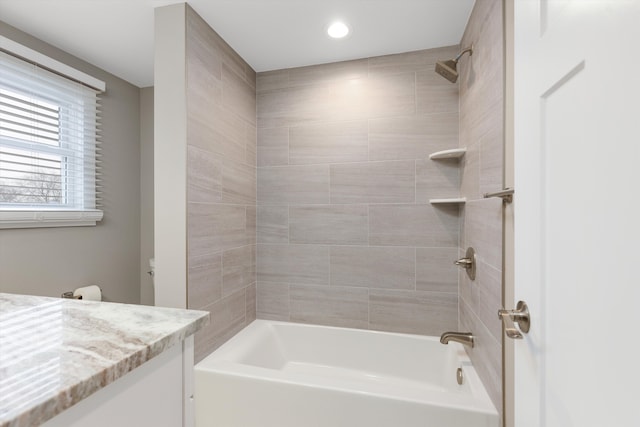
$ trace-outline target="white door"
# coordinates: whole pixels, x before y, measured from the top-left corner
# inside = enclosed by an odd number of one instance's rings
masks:
[[[515,299],[527,301],[531,314],[531,331],[515,343],[515,426],[549,426],[640,427],[640,287],[640,0],[514,0],[514,55],[515,237]]]

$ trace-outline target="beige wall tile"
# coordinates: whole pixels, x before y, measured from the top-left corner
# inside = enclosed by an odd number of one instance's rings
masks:
[[[379,77],[380,76],[323,82],[266,91],[258,93],[257,103],[258,119],[258,127],[269,128],[288,126],[298,126],[329,121],[354,120],[414,114],[416,110],[415,83],[415,73],[405,73]]]
[[[187,116],[187,139],[189,144],[193,145],[206,150],[213,151],[214,147],[212,146],[211,141],[216,134],[216,129],[211,126],[209,122],[210,111],[216,106],[216,100],[221,100],[222,88],[221,82],[217,79],[213,79],[208,88],[202,92],[193,91],[193,93],[187,92],[187,109],[194,111]],[[206,73],[206,69],[201,72]]]
[[[476,277],[475,281],[471,281],[466,274],[460,275],[459,285],[460,289],[460,296],[468,306],[489,331],[497,341],[501,341],[502,331],[502,324],[495,313],[502,307],[502,272],[496,268],[492,267],[481,261],[477,263]]]
[[[191,8],[187,7],[187,139],[188,169],[187,242],[189,261],[187,291],[189,307],[210,310],[211,324],[196,334],[195,344],[196,360],[200,360],[255,318],[256,244],[256,165],[257,159],[255,73]]]
[[[479,171],[480,177],[479,190],[481,194],[497,191],[504,188],[503,183],[504,157],[503,153],[504,145],[504,132],[502,124],[502,117],[495,118],[496,123],[479,140],[480,158]],[[502,110],[501,104],[495,109]]]
[[[223,296],[227,296],[256,282],[256,249],[255,245],[249,245],[238,248],[232,249],[224,251],[222,259],[223,275]]]
[[[310,245],[290,245],[268,244],[259,244],[257,249],[258,257],[258,281],[281,282],[296,284],[308,284],[329,285],[329,250],[328,246]]]
[[[459,240],[458,206],[433,207],[427,204],[429,198],[458,196],[459,192],[459,167],[451,162],[436,163],[425,160],[431,152],[457,147],[459,143],[457,86],[438,80],[433,70],[436,60],[452,58],[458,51],[458,46],[341,63],[258,74],[258,182],[259,220],[258,271],[258,316],[296,321],[368,327],[369,291],[376,287],[401,290],[409,295],[419,295],[420,307],[428,306],[426,295],[453,299],[453,329],[457,322],[457,272],[453,266]],[[417,329],[409,320],[387,324],[408,333]],[[441,268],[429,276],[425,270],[430,262]],[[426,291],[416,291],[416,271],[420,267],[420,286]],[[445,267],[436,264],[452,254]],[[360,315],[353,315],[354,307],[364,307]],[[271,294],[276,299],[262,305]],[[425,250],[418,257],[416,248]],[[381,307],[396,307],[390,303]]]
[[[368,79],[367,84],[367,97],[368,117],[373,118],[408,115],[416,112],[415,73],[405,73],[396,75],[382,76],[373,76]]]
[[[197,363],[213,352],[215,348],[214,333],[214,326],[210,323],[205,326],[195,333],[194,338],[194,363]]]
[[[222,258],[221,253],[214,253],[196,257],[190,257],[188,261],[188,274],[187,307],[190,309],[201,309],[213,303],[222,297]]]
[[[465,246],[471,246],[475,248],[478,259],[479,259],[496,268],[501,269],[502,263],[502,201],[498,198],[491,198],[472,201],[465,204],[465,234],[464,238]]]
[[[479,33],[474,35],[475,40],[482,40],[478,43],[474,43],[474,49],[473,56],[466,62],[460,62],[460,71],[466,71],[461,76],[466,76],[461,87],[465,90],[461,92],[461,107],[466,104],[471,109],[481,110],[503,98],[503,81],[504,73],[503,64],[502,17],[501,6],[494,3]],[[470,103],[476,99],[477,104]],[[474,72],[466,72],[470,68]],[[482,78],[475,77],[482,76]]]
[[[216,48],[222,57],[223,58],[223,62],[230,70],[250,84],[255,86],[251,80],[250,82],[251,74],[251,70],[248,71],[251,67],[241,58],[239,54],[232,49],[226,42],[225,40],[216,33]]]
[[[253,124],[245,123],[245,153],[246,151],[245,163],[252,166],[257,167],[257,127]]]
[[[363,328],[368,328],[368,289],[354,288],[318,286],[311,286],[291,285],[290,290],[290,319],[295,322],[319,324],[335,326]]]
[[[248,165],[229,160],[224,160],[222,167],[222,203],[248,204],[255,203],[256,199],[257,171],[255,166]]]
[[[207,60],[197,57],[189,57],[187,61],[187,66],[186,70],[187,78],[192,81],[198,81],[202,83],[204,87],[198,88],[191,87],[187,88],[187,107],[193,111],[193,117],[201,121],[206,120],[208,109],[215,105],[221,105],[223,85],[221,79],[221,63],[212,63],[217,59],[213,55]],[[204,52],[200,52],[197,54],[204,54]]]
[[[257,125],[258,129],[279,128],[288,127],[289,123],[287,119],[290,106],[291,95],[286,87],[257,93]]]
[[[480,180],[480,168],[479,145],[477,142],[466,144],[466,154],[460,162],[460,166],[461,170],[460,175],[460,195],[465,197],[469,200],[479,199],[481,197],[479,184]],[[462,139],[464,135],[465,131],[461,131],[461,143],[465,141],[470,142],[466,139]]]
[[[452,83],[434,72],[435,65],[424,71],[420,71],[416,73],[416,92],[417,114],[423,114],[458,112],[459,108],[459,88],[457,83]],[[452,59],[457,52],[450,57],[441,56],[441,59]]]
[[[252,67],[245,63],[245,81],[251,86],[255,94],[257,83],[257,73]]]
[[[240,162],[245,162],[246,157],[245,128],[245,122],[237,116],[221,106],[214,105],[206,107],[203,111],[197,107],[189,108],[188,127],[188,144],[223,155],[227,159],[234,160]],[[191,110],[196,110],[192,113],[191,114]]]
[[[422,50],[418,51],[387,55],[369,58],[369,75],[373,76],[408,73],[424,69],[431,64],[435,64],[435,57],[430,50]]]
[[[501,343],[495,339],[482,322],[473,312],[462,299],[460,302],[460,330],[474,333],[474,348],[467,348],[466,350],[469,354],[475,368],[490,398],[500,413],[502,406],[502,393],[501,366],[502,360],[501,347]]]
[[[291,243],[339,244],[360,245],[368,243],[368,209],[366,205],[317,205],[313,206],[293,206],[289,208],[289,238]]]
[[[258,243],[289,243],[289,208],[286,206],[259,206],[257,209],[258,220],[257,239]]]
[[[474,6],[473,10],[464,32],[462,42],[462,46],[467,46],[481,33],[482,29],[486,24],[488,16],[491,11],[494,7],[497,1],[493,0],[483,0],[477,2]],[[497,45],[495,48],[499,48]]]
[[[470,307],[477,306],[478,291],[477,290],[477,282],[471,281],[468,277],[466,273],[462,268],[458,272],[458,289],[459,298],[464,300]],[[465,256],[465,249],[459,248],[458,258],[461,258]]]
[[[284,321],[289,321],[289,284],[285,283],[265,282],[259,281],[257,284],[257,317],[261,319]]]
[[[205,117],[209,108],[214,105],[221,105],[223,85],[221,78],[222,62],[215,55],[200,49],[197,42],[187,41],[188,45],[191,45],[191,49],[196,56],[188,56],[186,64],[186,71],[187,79],[200,82],[201,87],[195,86],[190,86],[186,88],[187,99],[187,107],[194,110],[194,113],[200,118]],[[197,49],[192,49],[195,44]],[[208,58],[203,57],[208,54]],[[187,52],[188,55],[192,52]]]
[[[436,207],[429,205],[372,205],[369,210],[370,230],[370,245],[394,246],[441,247],[457,247],[458,235],[458,206],[440,205]]]
[[[190,256],[195,256],[218,252],[223,250],[240,247],[249,244],[246,231],[247,219],[245,206],[210,204],[188,203],[188,247]]]
[[[210,314],[210,323],[195,334],[195,363],[197,363],[221,345],[238,332],[245,327],[246,301],[245,289],[243,289],[206,307]]]
[[[370,290],[370,329],[382,330],[394,332],[413,333],[428,335],[439,335],[446,330],[455,330],[457,326],[457,295],[448,293],[396,291],[384,290]]]
[[[474,310],[479,318],[497,341],[500,342],[502,335],[502,323],[496,316],[497,311],[503,307],[502,300],[502,271],[488,265],[483,262],[479,262],[477,276],[479,296],[478,299],[478,308]]]
[[[331,202],[335,204],[352,203],[392,203],[415,202],[415,167],[413,161],[390,161],[386,162],[360,163],[339,165],[331,165]]]
[[[249,205],[245,207],[245,232],[246,244],[250,244],[252,245],[257,243],[257,209],[255,205]]]
[[[259,128],[257,136],[257,161],[258,166],[272,166],[287,165],[289,162],[289,131],[288,127],[283,127],[279,128],[273,128],[269,129]]]
[[[458,52],[458,45],[447,47],[409,52],[369,58],[369,75],[374,75],[397,74],[402,73],[422,71],[426,69],[433,69],[437,60],[444,59],[452,59]]]
[[[302,67],[289,69],[289,86],[295,86],[317,84],[335,81],[346,81],[366,77],[368,73],[368,63],[367,59],[340,62]]]
[[[246,300],[246,315],[245,322],[247,325],[257,318],[257,287],[255,282],[247,287],[245,296]]]
[[[304,166],[269,167],[258,168],[258,191],[257,196],[258,204],[268,205],[301,204],[329,204],[329,165],[306,165]]]
[[[429,200],[435,198],[443,198],[458,197],[460,193],[460,173],[459,162],[456,160],[440,160],[434,161],[427,158],[426,160],[416,160],[416,203],[429,203]]]
[[[457,111],[452,113],[407,116],[377,119],[370,120],[369,124],[370,128],[369,149],[370,160],[391,160],[414,159],[425,159],[430,154],[437,151],[458,147],[458,116]]]
[[[189,145],[187,147],[187,184],[188,188],[187,195],[189,202],[222,202],[222,161],[217,154]]]
[[[229,66],[228,62],[224,62],[222,69],[223,93],[223,106],[243,119],[252,124],[256,124],[256,94],[254,89],[244,78],[233,72]]]
[[[328,98],[326,108],[322,111],[321,122],[332,121],[330,122],[345,121],[365,120],[369,118],[372,99],[371,91],[372,81],[366,77],[347,80],[335,81],[326,84],[328,91]]]
[[[245,139],[246,133],[245,129],[246,123],[241,117],[223,106],[215,106],[212,110],[207,119],[215,131],[223,137],[216,139],[216,146],[214,149],[225,155],[229,159],[242,162],[245,149]]]
[[[364,161],[368,161],[368,126],[366,120],[350,122],[327,122],[317,125],[309,125],[290,128],[289,147],[289,164],[297,164],[339,163]]]
[[[327,118],[333,110],[332,106],[335,101],[330,87],[326,83],[321,85],[290,87],[270,91],[260,92],[257,99],[258,123],[258,128],[268,128],[288,126],[298,126],[317,122]]]
[[[330,250],[331,280],[331,286],[342,286],[396,289],[406,289],[411,290],[415,289],[415,248],[381,247],[367,247],[333,246]]]
[[[207,71],[206,75],[214,78],[221,79],[222,65],[222,57],[219,51],[216,47],[218,36],[200,16],[191,9],[187,8],[186,18],[187,22],[186,52],[188,68],[194,68],[191,64],[196,63],[200,69]],[[190,75],[187,80],[201,82],[201,80],[193,79]]]
[[[499,199],[481,200],[483,192],[496,191],[502,188],[504,135],[503,100],[504,65],[503,50],[502,2],[495,0],[476,2],[462,41],[462,45],[474,44],[473,56],[461,60],[459,65],[460,117],[460,146],[467,146],[467,153],[461,164],[461,193],[469,199],[464,209],[461,237],[461,252],[468,246],[474,246],[479,257],[475,283],[460,273],[460,324],[463,329],[471,330],[476,337],[476,347],[467,350],[476,369],[498,411],[502,414],[502,389],[501,382],[502,360],[501,349],[502,335],[501,326],[495,314],[501,303],[502,287],[502,204]]]
[[[282,89],[286,88],[289,84],[289,72],[288,68],[283,70],[279,70],[263,72],[258,73],[256,78],[257,86],[257,93],[278,89]]]
[[[441,292],[445,292],[457,294],[458,290],[458,273],[459,267],[454,265],[454,261],[459,259],[457,248],[416,248],[416,289],[422,291]]]

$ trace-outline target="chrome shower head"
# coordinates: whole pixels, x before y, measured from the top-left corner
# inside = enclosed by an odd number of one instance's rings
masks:
[[[445,61],[438,61],[436,64],[435,71],[446,79],[453,83],[457,81],[459,74],[457,71],[457,61],[453,60],[447,60]]]
[[[470,47],[465,49],[452,60],[437,61],[435,68],[436,73],[437,73],[453,83],[457,81],[459,74],[457,70],[457,64],[459,60],[465,53],[469,52],[471,56],[473,52],[472,47]]]

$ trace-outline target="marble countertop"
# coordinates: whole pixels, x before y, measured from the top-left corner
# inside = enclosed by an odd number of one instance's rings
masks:
[[[54,298],[0,293],[0,427],[30,427],[39,425],[112,382],[194,333],[208,322],[208,313],[200,311]]]

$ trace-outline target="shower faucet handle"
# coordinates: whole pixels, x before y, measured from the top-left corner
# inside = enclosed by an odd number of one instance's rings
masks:
[[[465,253],[465,257],[454,261],[454,264],[463,268],[466,270],[468,276],[471,280],[475,280],[476,270],[476,257],[475,250],[470,246]]]
[[[471,268],[471,266],[473,263],[473,261],[471,259],[467,258],[462,258],[455,261],[454,264],[460,266],[464,268]]]

